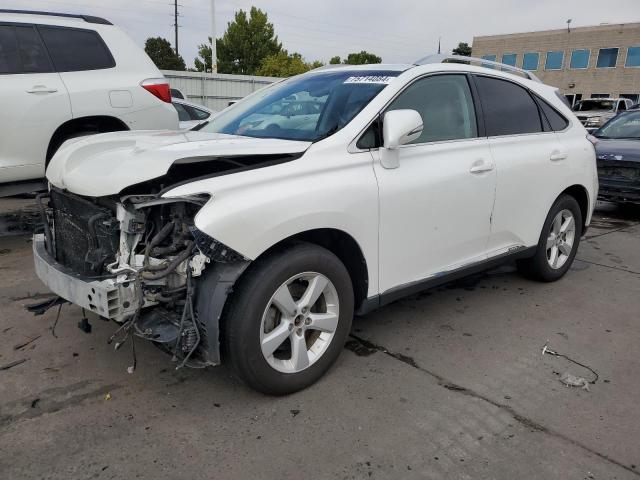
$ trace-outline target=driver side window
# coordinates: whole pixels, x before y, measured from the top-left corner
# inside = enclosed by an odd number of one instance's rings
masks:
[[[422,135],[411,143],[416,144],[431,142],[473,138],[478,137],[475,111],[471,92],[466,76],[455,74],[444,74],[427,77],[416,81],[403,91],[392,103],[387,110],[412,109],[418,111],[422,117],[424,124]]]

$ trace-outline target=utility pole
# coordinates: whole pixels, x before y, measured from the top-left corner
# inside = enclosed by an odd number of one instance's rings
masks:
[[[178,31],[179,27],[178,22],[178,0],[174,0],[174,17],[175,39],[175,51],[176,55],[179,55],[178,38]]]
[[[217,73],[217,61],[216,40],[217,36],[216,33],[215,10],[215,0],[211,0],[211,36],[212,40],[211,51],[212,52],[211,56],[211,60],[212,68],[211,73],[213,74]]]

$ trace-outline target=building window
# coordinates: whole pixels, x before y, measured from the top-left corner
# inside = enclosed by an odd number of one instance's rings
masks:
[[[625,64],[626,67],[640,67],[640,46],[636,46],[632,47],[629,47],[627,51],[627,56]]]
[[[616,66],[619,48],[604,48],[599,50],[597,62],[597,68],[613,68]]]
[[[528,70],[534,71],[538,69],[539,61],[539,53],[535,52],[528,52],[524,54],[522,68]]]
[[[589,65],[590,54],[590,50],[586,49],[582,49],[578,50],[574,50],[571,54],[570,67],[572,69],[587,69]]]
[[[546,57],[545,70],[561,70],[563,66],[564,51],[552,51],[547,53]]]
[[[624,98],[629,99],[633,102],[632,103],[636,104],[640,102],[640,94],[622,94],[621,93],[620,98]]]
[[[514,66],[515,68],[517,58],[517,54],[510,53],[506,53],[502,55],[502,63],[507,65]]]
[[[485,60],[496,62],[497,56],[495,55],[483,55],[481,58]],[[489,64],[482,64],[483,67],[488,68],[495,68],[495,67]]]
[[[609,98],[610,96],[610,94],[606,93],[594,93],[589,97],[594,98]]]

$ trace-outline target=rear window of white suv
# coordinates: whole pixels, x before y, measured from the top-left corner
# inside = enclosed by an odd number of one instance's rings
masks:
[[[57,72],[67,72],[106,69],[115,67],[115,60],[97,31],[64,27],[38,26],[38,30],[42,36],[53,61]]]

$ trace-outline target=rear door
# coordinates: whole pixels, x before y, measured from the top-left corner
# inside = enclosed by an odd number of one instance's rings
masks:
[[[36,29],[30,24],[0,23],[0,108],[2,112],[0,116],[0,183],[40,178],[44,177],[44,166],[48,144],[55,130],[63,123],[71,118],[71,111],[67,91],[59,75],[54,69],[46,50]]]
[[[496,195],[491,224],[491,233],[487,249],[490,257],[537,244],[543,223],[554,200],[566,185],[568,152],[561,144],[545,117],[533,95],[521,85],[511,81],[490,76],[478,75],[475,80],[484,112],[485,126],[497,172]]]
[[[100,114],[122,114],[128,112],[133,106],[133,96],[128,88],[118,88],[128,83],[123,79],[130,80],[124,72],[116,72],[116,63],[109,49],[98,32],[91,29],[39,25],[38,29],[51,56],[54,65],[69,91],[74,118]]]

